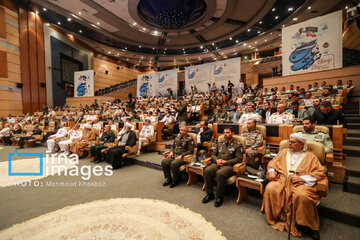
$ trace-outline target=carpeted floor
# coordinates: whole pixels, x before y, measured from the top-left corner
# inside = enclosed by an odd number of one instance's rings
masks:
[[[261,199],[250,196],[248,200],[240,205],[235,204],[236,197],[235,193],[225,197],[224,205],[219,208],[215,208],[212,203],[202,204],[201,200],[205,195],[201,190],[201,183],[187,187],[184,182],[174,189],[162,187],[163,177],[162,173],[158,170],[136,165],[131,165],[115,171],[112,176],[94,176],[88,181],[83,181],[80,177],[62,176],[50,176],[39,180],[39,186],[35,187],[32,182],[31,186],[13,186],[0,188],[0,210],[1,214],[0,223],[0,229],[8,228],[13,225],[65,207],[100,200],[112,198],[135,198],[163,200],[189,209],[201,215],[217,229],[228,239],[287,239],[287,233],[281,233],[271,228],[266,222],[265,216],[260,213]],[[320,232],[323,239],[357,239],[360,234],[360,229],[327,219],[321,218],[321,228]],[[0,161],[7,161],[7,152],[13,152],[14,147],[5,147],[0,152]],[[40,147],[27,150],[21,150],[21,152],[43,152],[46,148]],[[85,165],[95,166],[88,159],[80,160],[80,166]],[[63,187],[54,185],[61,182],[68,183],[70,186]],[[87,186],[89,182],[100,184],[103,186]],[[307,235],[301,239],[310,239]],[[356,202],[353,207],[359,208]],[[105,166],[104,162],[98,165]],[[70,187],[75,183],[76,187]]]

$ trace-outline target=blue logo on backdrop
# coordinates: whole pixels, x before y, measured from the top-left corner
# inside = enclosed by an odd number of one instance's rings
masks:
[[[13,152],[15,153],[9,153],[8,156],[8,175],[11,176],[43,176],[43,154],[41,153],[19,153],[16,151]],[[16,156],[16,155],[20,157],[39,157],[40,167],[40,171],[38,172],[12,172],[12,158]]]

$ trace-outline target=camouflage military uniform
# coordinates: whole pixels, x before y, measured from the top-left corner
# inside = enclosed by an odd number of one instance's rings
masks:
[[[228,113],[226,111],[222,110],[223,111],[219,111],[214,114],[212,121],[213,123],[217,122],[224,121],[227,119],[228,115]]]
[[[251,151],[247,152],[246,153],[246,164],[251,166],[254,168],[258,169],[259,163],[260,162],[256,162],[256,157],[258,157],[257,148],[261,146],[263,141],[263,136],[261,132],[258,130],[256,129],[250,132],[247,130],[244,131],[240,134],[245,138],[246,142],[246,149],[252,148],[251,149]]]
[[[293,100],[289,100],[285,101],[285,106],[287,107],[291,107],[293,102],[295,101]],[[299,103],[299,106],[305,106],[304,100],[303,99],[299,99],[297,102]]]
[[[305,137],[307,142],[317,142],[322,143],[325,147],[325,153],[329,153],[333,152],[333,143],[330,137],[326,132],[315,129],[312,133],[308,133],[302,130],[297,132],[299,133]]]
[[[216,180],[217,187],[215,195],[219,197],[223,196],[226,185],[226,180],[234,174],[233,167],[236,163],[240,163],[242,159],[241,144],[237,142],[233,139],[230,143],[226,142],[225,140],[217,143],[214,150],[212,154],[212,164],[205,168],[204,175],[205,182],[206,188],[206,193],[213,193],[213,187]],[[227,161],[227,165],[219,167],[216,163],[216,159],[222,159]]]
[[[179,170],[180,166],[184,165],[183,157],[187,155],[195,153],[194,152],[194,146],[195,148],[194,140],[188,135],[184,137],[181,137],[180,135],[175,138],[171,152],[173,152],[173,157],[169,158],[163,159],[161,163],[165,178],[170,179],[171,179],[171,174],[172,172],[174,182],[178,182],[180,173]],[[174,159],[179,156],[182,156],[182,159],[178,160]]]
[[[336,98],[330,95],[328,96],[323,96],[322,98],[322,102],[327,101],[329,101],[332,105],[336,105]]]

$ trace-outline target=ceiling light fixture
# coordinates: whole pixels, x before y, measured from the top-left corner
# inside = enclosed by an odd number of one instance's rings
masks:
[[[78,14],[79,15],[83,14],[79,11]]]
[[[310,10],[312,7],[310,6],[306,9]]]
[[[60,21],[56,22],[59,24],[57,25],[61,25],[61,22]]]
[[[272,12],[274,12],[276,9],[277,8],[272,8]]]
[[[236,39],[236,43],[239,43],[238,39],[237,41]]]
[[[262,24],[264,22],[260,21],[259,24]]]
[[[298,19],[299,18],[295,17],[294,16],[293,21],[297,21]]]
[[[79,30],[79,33],[82,33],[82,30]]]
[[[97,25],[100,25],[100,22],[97,22]]]
[[[289,11],[293,11],[293,7],[289,7],[288,10]]]
[[[280,16],[275,16],[275,20],[277,20],[279,17]]]
[[[71,18],[67,18],[67,20],[69,23],[72,19]]]
[[[200,49],[203,49],[203,46],[200,46]]]
[[[260,31],[256,32],[259,34],[260,34]]]
[[[138,24],[135,22],[134,21],[133,26],[136,26]]]
[[[46,12],[48,10],[46,8],[42,8],[44,9],[42,10]]]
[[[229,40],[232,40],[232,37],[230,37]]]
[[[250,30],[252,29],[247,29],[248,32],[252,31]]]
[[[139,45],[139,49],[140,48],[143,46]]]

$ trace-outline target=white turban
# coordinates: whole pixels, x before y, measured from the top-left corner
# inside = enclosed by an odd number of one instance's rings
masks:
[[[90,128],[91,130],[92,126],[90,124],[86,124],[85,123],[84,128]]]
[[[306,139],[305,137],[298,133],[292,133],[290,136],[290,138],[294,138],[303,143],[304,143],[304,147],[303,147],[302,151],[306,151],[307,150]]]
[[[125,126],[129,127],[130,128],[134,127],[133,126],[132,124],[127,122],[126,124],[125,122]]]

